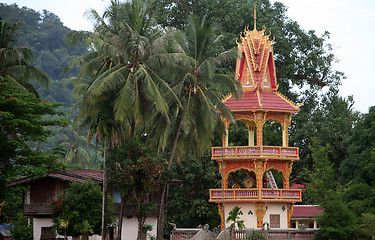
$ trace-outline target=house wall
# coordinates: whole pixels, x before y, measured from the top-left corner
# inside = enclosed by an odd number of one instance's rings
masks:
[[[60,196],[65,189],[68,188],[69,184],[68,182],[57,179],[51,178],[41,178],[43,179],[38,179],[31,182],[30,185],[30,194],[29,192],[30,199],[25,198],[26,201],[30,201],[31,204],[40,203],[50,203],[54,200],[56,200],[58,196]]]
[[[255,208],[255,204],[253,203],[245,202],[247,203],[243,203],[237,202],[239,203],[225,203],[225,222],[229,214],[229,212],[236,206],[237,206],[241,207],[242,215],[239,215],[240,219],[243,220],[246,228],[257,228],[257,218]],[[287,228],[287,205],[282,203],[268,203],[267,205],[267,209],[263,219],[263,223],[268,222],[266,223],[270,223],[270,215],[273,214],[279,214],[280,216],[280,228]],[[285,210],[283,212],[282,207],[285,206]],[[228,228],[229,224],[230,223],[226,223],[227,225]]]
[[[268,203],[267,206],[268,208],[265,215],[263,219],[263,222],[267,222],[270,223],[270,215],[273,214],[279,214],[280,216],[280,228],[288,228],[287,209],[287,204],[279,203]],[[282,208],[284,205],[285,209],[283,212]]]
[[[50,218],[34,218],[33,221],[33,234],[34,240],[39,240],[41,237],[41,228],[44,227],[48,227],[52,226],[52,219]]]
[[[125,217],[123,218],[122,235],[122,240],[133,240],[137,239],[138,229],[138,221],[136,217],[129,218]],[[155,217],[148,217],[146,220],[145,224],[148,224],[153,226],[152,231],[148,233],[152,236],[156,236],[157,230],[157,218]]]
[[[40,240],[41,236],[41,231],[42,227],[50,227],[54,224],[53,223],[51,218],[34,218],[33,221],[34,221],[33,228],[33,239],[36,240]],[[94,235],[89,237],[90,240],[99,240],[102,238],[98,235]],[[55,237],[59,238],[63,238],[65,236],[58,235]],[[72,237],[68,237],[68,240],[72,240]]]
[[[137,239],[138,229],[138,222],[136,217],[128,218],[124,217],[123,219],[122,236],[122,240],[132,240]],[[54,224],[53,223],[51,218],[34,218],[34,222],[33,231],[34,240],[40,240],[41,236],[41,228],[44,227],[50,227]],[[153,230],[150,233],[151,236],[156,236],[157,228],[157,218],[155,217],[150,217],[146,219],[146,224],[149,224],[153,226]],[[94,235],[89,238],[91,240],[99,240],[102,238],[98,235]],[[72,240],[72,238],[68,236],[68,240]],[[63,236],[56,236],[59,237],[63,238]]]
[[[229,212],[236,206],[237,206],[241,207],[240,211],[242,211],[242,215],[239,215],[240,220],[244,220],[245,227],[248,228],[257,228],[257,219],[255,209],[255,205],[254,203],[250,203],[246,202],[248,203],[225,203],[225,222],[229,214]],[[226,223],[226,227],[229,227],[231,223]]]

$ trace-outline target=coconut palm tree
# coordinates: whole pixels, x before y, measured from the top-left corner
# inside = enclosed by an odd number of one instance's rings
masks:
[[[169,168],[170,168],[174,158],[179,155],[183,155],[189,148],[185,144],[193,144],[200,143],[197,145],[193,145],[198,157],[199,155],[210,146],[210,141],[213,133],[216,128],[221,123],[221,115],[233,121],[233,115],[221,100],[230,94],[240,98],[241,92],[240,83],[234,79],[233,75],[225,72],[223,67],[233,62],[237,56],[235,49],[228,51],[219,54],[218,42],[221,37],[218,33],[219,29],[216,25],[207,23],[204,19],[200,20],[197,16],[189,16],[189,23],[185,32],[178,32],[174,35],[175,47],[176,52],[170,55],[174,61],[174,69],[173,74],[169,76],[171,86],[178,96],[179,102],[169,101],[169,119],[165,119],[161,114],[154,114],[153,119],[154,125],[150,125],[150,135],[157,136],[159,147],[163,149],[170,149]],[[170,74],[170,71],[165,74]]]
[[[108,148],[121,144],[127,137],[131,139],[136,138],[136,130],[141,128],[155,110],[168,120],[168,107],[167,96],[179,102],[177,97],[166,81],[158,74],[159,70],[167,67],[168,57],[165,49],[166,39],[158,29],[153,19],[149,14],[150,10],[147,1],[139,0],[124,3],[114,0],[101,17],[95,10],[90,10],[90,16],[95,22],[94,32],[76,32],[70,36],[72,43],[81,40],[85,41],[91,49],[89,53],[74,60],[71,65],[80,65],[80,75],[75,81],[75,93],[81,97],[80,110],[77,121],[82,126],[89,126],[89,134],[101,136]]]
[[[89,153],[86,149],[89,147],[93,149],[94,148],[93,144],[89,143],[88,142],[87,138],[80,134],[74,129],[70,125],[68,128],[61,131],[62,134],[59,140],[59,146],[67,149],[67,152],[65,156],[65,161],[74,164],[78,165],[83,168],[88,168],[92,167],[91,162],[91,158]]]
[[[200,19],[196,16],[190,16],[188,21],[189,23],[185,32],[178,32],[174,35],[174,39],[176,52],[171,55],[174,60],[174,66],[175,70],[170,77],[171,81],[170,84],[176,93],[179,99],[179,103],[170,100],[170,115],[169,119],[165,119],[161,114],[156,114],[153,119],[154,125],[151,125],[150,135],[158,139],[159,147],[170,150],[170,155],[168,165],[169,171],[176,156],[182,156],[189,151],[199,156],[210,146],[214,131],[219,127],[223,128],[221,116],[234,120],[232,114],[222,101],[223,98],[229,94],[238,97],[242,94],[240,84],[232,75],[228,75],[222,67],[233,62],[237,56],[235,50],[224,52],[219,54],[218,43],[221,36],[218,33],[219,30],[217,26]],[[158,229],[158,238],[160,240],[162,230]],[[158,228],[162,228],[163,226],[159,218]],[[162,199],[160,200],[164,201],[164,196],[166,189],[165,184]],[[162,216],[163,209],[161,207],[159,217]],[[164,207],[164,202],[159,204]],[[170,74],[169,70],[166,74]]]
[[[93,48],[90,53],[75,60],[72,64],[81,63],[81,76],[90,76],[92,80],[85,90],[83,95],[82,106],[94,113],[99,112],[101,108],[100,103],[111,104],[116,121],[127,121],[130,125],[129,134],[132,138],[136,128],[143,125],[146,118],[150,116],[154,109],[168,117],[168,104],[164,94],[167,93],[177,98],[167,84],[157,73],[158,69],[166,67],[167,58],[164,47],[166,39],[156,27],[154,21],[149,15],[148,1],[136,0],[131,2],[123,3],[114,0],[101,18],[95,10],[90,11],[91,17],[96,22],[94,33],[77,32],[72,35],[72,40],[83,39]]]
[[[244,221],[245,220],[240,220],[239,214],[240,212],[241,207],[237,206],[235,206],[231,211],[229,215],[226,220],[226,222],[232,222],[230,226],[230,237],[231,239],[235,239],[235,228],[237,224],[238,229],[242,230],[243,229],[245,228]]]
[[[41,70],[29,64],[33,56],[31,50],[25,47],[17,47],[13,45],[14,41],[16,40],[15,36],[18,25],[17,23],[13,23],[6,20],[2,20],[0,17],[0,81],[6,81],[18,86],[22,90],[33,93],[39,97],[39,95],[34,87],[29,83],[33,80],[37,82],[42,86],[48,88],[50,83],[49,77]]]

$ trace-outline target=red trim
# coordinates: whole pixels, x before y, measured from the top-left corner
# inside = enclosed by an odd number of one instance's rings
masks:
[[[273,54],[271,51],[270,54],[268,61],[268,65],[270,76],[270,85],[273,90],[277,90],[276,80],[274,76],[275,76],[275,71],[273,58]]]
[[[242,56],[240,64],[239,73],[240,75],[238,80],[241,82],[242,82],[242,77],[243,79],[242,73],[243,75],[243,70],[246,58],[245,59],[245,55],[244,52],[242,52]]]

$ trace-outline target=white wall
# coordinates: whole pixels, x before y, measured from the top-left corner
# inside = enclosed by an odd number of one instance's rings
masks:
[[[137,239],[138,229],[138,222],[136,217],[128,218],[124,217],[123,219],[122,236],[122,240],[132,240]],[[34,222],[33,231],[34,240],[40,240],[41,234],[41,227],[50,227],[54,224],[53,223],[51,218],[34,218]],[[149,232],[152,236],[156,236],[157,228],[157,218],[155,217],[150,217],[146,219],[146,224],[149,224],[153,226],[153,231]],[[97,235],[90,236],[89,240],[99,240],[102,238],[98,235]],[[73,238],[69,237],[68,239],[70,240]],[[64,237],[62,236],[57,236],[60,237]]]
[[[279,203],[268,203],[268,208],[265,215],[263,219],[263,222],[267,222],[270,223],[270,214],[280,214],[280,228],[287,228],[287,204]],[[282,208],[284,205],[285,209],[283,212]]]
[[[236,206],[242,207],[241,208],[240,210],[242,211],[243,215],[239,215],[240,220],[244,220],[245,228],[257,228],[257,219],[255,209],[255,205],[256,204],[247,202],[248,203],[225,203],[224,209],[225,215],[225,222],[229,214],[229,212]],[[225,223],[227,228],[228,227],[229,227],[231,223],[227,222],[229,223]],[[250,212],[251,210],[252,214]]]
[[[138,229],[138,221],[136,217],[129,218],[125,217],[123,218],[122,235],[122,240],[132,240],[137,239]],[[150,232],[149,232],[152,236],[156,236],[157,230],[157,218],[155,217],[148,217],[146,220],[145,224],[149,224],[153,226],[153,230]]]
[[[41,234],[41,227],[51,227],[53,225],[52,220],[51,218],[34,218],[33,223],[33,232],[34,240],[40,240]]]
[[[52,227],[53,223],[51,218],[34,218],[33,221],[33,239],[36,240],[40,240],[41,234],[41,228],[44,227]],[[102,238],[98,235],[94,235],[89,237],[90,240],[99,240]],[[63,238],[63,236],[59,235],[57,235],[57,238]],[[72,238],[68,236],[68,240],[72,240]]]
[[[243,215],[239,215],[240,220],[244,220],[245,228],[257,228],[257,218],[255,208],[255,204],[253,203],[237,202],[239,203],[225,203],[225,210],[224,208],[225,216],[225,222],[229,214],[229,212],[236,206],[242,207],[241,208],[241,212],[242,210]],[[267,209],[263,219],[263,223],[266,222],[270,223],[270,214],[280,214],[280,228],[287,228],[287,204],[279,203],[272,203],[272,202],[267,204]],[[281,206],[285,206],[285,210],[283,211]],[[226,223],[226,227],[229,227],[230,223]],[[250,212],[251,210],[252,214]]]

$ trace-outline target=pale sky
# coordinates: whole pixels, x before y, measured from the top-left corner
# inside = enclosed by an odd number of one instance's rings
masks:
[[[331,35],[330,43],[334,45],[334,53],[340,62],[335,65],[334,68],[345,73],[348,79],[344,79],[340,88],[340,95],[345,97],[353,94],[355,102],[354,108],[363,113],[367,113],[369,107],[375,105],[375,77],[372,71],[375,66],[375,61],[373,56],[375,55],[375,0],[277,0],[288,7],[287,15],[293,20],[298,22],[302,29],[306,30],[315,30],[319,36],[325,31],[329,31]],[[15,3],[21,7],[24,6],[39,11],[45,9],[59,16],[64,25],[74,30],[92,30],[92,25],[86,18],[84,14],[87,10],[92,8],[101,13],[109,3],[109,0],[1,0],[2,3],[12,4]]]

